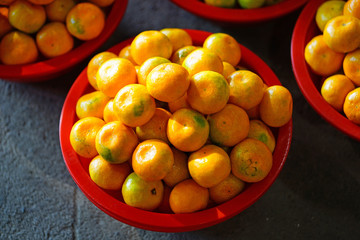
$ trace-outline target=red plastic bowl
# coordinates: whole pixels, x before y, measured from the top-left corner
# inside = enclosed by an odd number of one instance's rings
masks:
[[[242,9],[238,8],[236,9],[222,8],[208,5],[203,2],[199,0],[169,0],[171,1],[180,7],[194,14],[204,18],[220,22],[235,23],[246,23],[266,21],[272,19],[280,17],[289,13],[299,8],[309,0],[284,0],[284,1],[274,5],[255,9]]]
[[[91,90],[87,77],[85,69],[79,76],[74,83],[69,92],[64,103],[60,119],[60,123],[59,130],[61,147],[65,163],[71,175],[78,186],[91,201],[104,212],[118,220],[130,225],[147,230],[167,232],[174,232],[189,231],[204,228],[221,222],[234,216],[253,204],[256,200],[260,198],[272,184],[278,175],[284,164],[289,151],[292,135],[292,121],[277,130],[277,144],[274,153],[273,166],[268,176],[260,182],[248,185],[246,189],[238,196],[231,200],[215,207],[189,214],[168,214],[146,211],[129,206],[121,201],[121,192],[112,192],[104,190],[97,186],[90,178],[88,172],[88,166],[91,159],[86,159],[78,156],[73,150],[70,144],[69,135],[72,127],[77,119],[75,111],[76,102],[84,93]],[[258,73],[268,85],[280,85],[279,80],[269,67],[258,57],[245,47],[241,46],[242,54],[242,59],[241,64]],[[203,42],[211,33],[195,30],[187,30],[192,37],[194,45],[201,45]],[[108,50],[117,53],[125,46],[131,43],[132,39],[129,39]]]
[[[129,0],[122,0],[120,1],[115,1],[111,7],[106,19],[105,26],[101,34],[97,38],[83,42],[68,53],[54,58],[23,65],[6,65],[0,64],[0,78],[6,80],[21,82],[36,82],[50,79],[59,75],[64,72],[69,70],[84,59],[88,57],[100,47],[111,35],[113,33],[120,22],[125,12]]]
[[[338,112],[325,101],[321,95],[320,91],[322,82],[322,78],[313,73],[305,61],[304,52],[306,45],[314,36],[321,34],[321,33],[316,24],[315,19],[317,9],[325,0],[314,0],[309,2],[303,10],[298,19],[292,36],[291,51],[291,56],[293,69],[298,86],[309,103],[325,120],[344,133],[353,138],[360,141],[360,126],[353,123],[340,113]]]

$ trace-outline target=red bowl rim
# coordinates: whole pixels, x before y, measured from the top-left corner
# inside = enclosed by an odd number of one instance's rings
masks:
[[[345,116],[338,112],[329,104],[325,101],[314,84],[310,74],[311,70],[305,61],[304,52],[307,43],[306,39],[309,27],[316,24],[315,21],[316,9],[326,0],[313,0],[306,5],[299,17],[294,28],[291,43],[291,56],[293,71],[298,85],[301,91],[309,103],[315,110],[320,115],[327,121],[339,130],[351,137],[359,141],[360,141],[360,127],[346,118]]]
[[[85,68],[76,80],[70,90],[66,98],[61,112],[59,129],[60,143],[64,161],[73,179],[86,196],[98,207],[103,211],[114,218],[127,224],[140,228],[148,230],[166,232],[177,232],[190,231],[208,227],[221,222],[234,216],[250,206],[265,193],[275,180],[280,172],[287,157],[290,147],[292,135],[292,120],[278,130],[277,144],[274,153],[274,164],[278,167],[273,167],[268,176],[260,182],[252,184],[243,193],[229,201],[215,207],[189,214],[175,214],[155,213],[131,207],[107,194],[92,181],[80,162],[79,157],[73,150],[70,144],[69,136],[71,128],[75,121],[76,115],[74,110],[78,99],[89,85],[87,80]],[[260,75],[268,85],[281,85],[278,79],[271,69],[267,66],[265,62],[245,47],[240,44],[243,58],[247,60],[242,62]],[[185,29],[192,37],[195,45],[201,43],[212,33],[202,31]],[[124,47],[132,42],[132,38],[120,43],[109,49],[109,51],[118,52]]]
[[[81,61],[92,54],[95,51],[110,37],[117,27],[121,20],[126,10],[128,0],[123,0],[119,1],[115,1],[111,7],[111,9],[106,19],[105,26],[101,34],[94,39],[80,43],[80,45],[69,52],[60,56],[54,58],[28,64],[18,65],[8,65],[0,64],[0,78],[5,80],[21,82],[36,82],[46,80],[63,72],[73,67]]]
[[[199,0],[169,0],[171,1],[180,7],[192,13],[201,17],[220,22],[237,23],[247,23],[264,21],[280,17],[289,13],[295,10],[305,4],[309,0],[285,0],[277,4],[260,8],[252,9],[236,9],[222,8],[208,5],[203,2]]]

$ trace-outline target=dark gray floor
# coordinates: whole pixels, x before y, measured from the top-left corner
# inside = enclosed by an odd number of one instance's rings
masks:
[[[73,72],[47,82],[28,84],[0,81],[0,239],[244,239],[360,239],[360,143],[346,136],[324,121],[308,104],[298,88],[292,71],[290,59],[290,45],[292,30],[300,11],[270,22],[247,26],[224,26],[195,16],[179,8],[166,0],[154,0],[150,1],[130,0],[125,16],[114,34],[99,51],[103,50],[144,30],[171,27],[199,29],[214,32],[226,32],[233,36],[241,43],[260,56],[274,71],[282,83],[292,92],[294,100],[293,122],[294,126],[292,145],[288,158],[282,171],[272,186],[259,201],[238,215],[227,221],[212,227],[198,231],[182,233],[161,233],[141,230],[122,223],[112,218],[93,205],[77,187],[67,170],[62,158],[58,136],[58,127],[61,108],[71,84],[89,59],[80,64]]]

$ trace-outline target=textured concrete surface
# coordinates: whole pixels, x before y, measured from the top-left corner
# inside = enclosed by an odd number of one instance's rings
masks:
[[[71,84],[89,59],[82,63],[70,73],[46,82],[25,84],[0,80],[0,235],[0,239],[195,239],[360,239],[360,143],[346,136],[324,121],[307,103],[298,88],[292,71],[290,59],[290,45],[292,29],[300,11],[270,22],[247,26],[243,25],[231,26],[221,25],[195,16],[179,8],[166,0],[154,0],[150,1],[130,0],[127,11],[121,23],[114,34],[99,51],[103,50],[144,30],[168,27],[193,28],[214,32],[225,32],[231,34],[241,43],[260,56],[274,71],[282,83],[292,92],[294,100],[294,110],[293,119],[294,127],[292,145],[288,158],[279,177],[259,201],[238,215],[229,220],[209,228],[192,232],[180,233],[162,233],[143,230],[122,223],[105,214],[90,202],[75,184],[67,170],[62,157],[58,137],[58,127],[61,108]]]

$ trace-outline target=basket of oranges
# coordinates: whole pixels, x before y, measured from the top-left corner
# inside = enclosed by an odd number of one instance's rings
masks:
[[[286,159],[290,146],[292,131],[292,98],[290,92],[282,86],[273,72],[263,61],[228,34],[169,28],[159,30],[148,30],[109,49],[94,56],[71,88],[65,101],[60,120],[60,142],[65,163],[73,179],[88,198],[97,206],[112,217],[130,225],[149,230],[171,232],[196,230],[221,222],[237,214],[251,205],[269,188],[279,173]]]

